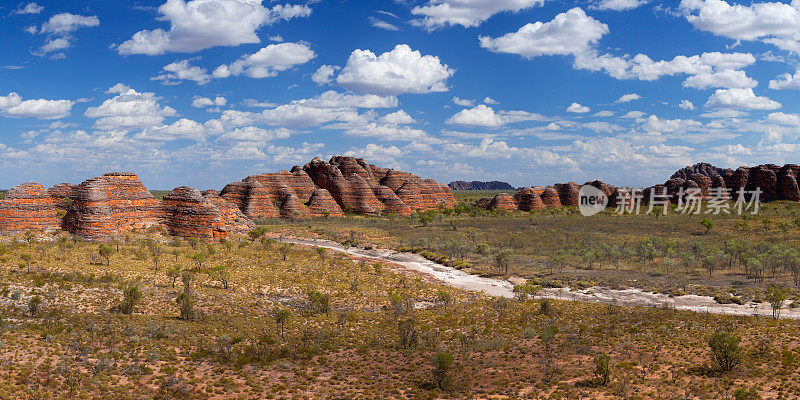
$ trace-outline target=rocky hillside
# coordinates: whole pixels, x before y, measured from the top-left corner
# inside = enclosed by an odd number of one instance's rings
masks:
[[[50,231],[61,229],[87,239],[102,240],[121,236],[133,230],[159,227],[165,229],[170,235],[215,240],[228,237],[230,233],[245,232],[253,228],[255,219],[286,218],[336,217],[346,213],[375,215],[392,213],[402,215],[443,207],[454,207],[456,202],[449,187],[430,179],[425,179],[407,172],[381,168],[352,157],[336,156],[328,162],[316,158],[303,167],[297,166],[288,171],[255,175],[227,185],[220,193],[210,190],[201,193],[196,189],[184,186],[176,188],[160,200],[155,198],[134,173],[110,173],[75,185],[64,183],[56,185],[47,190],[37,183],[31,182],[15,187],[0,202],[0,234],[6,235],[35,230]]]
[[[464,181],[455,181],[448,184],[448,187],[453,190],[514,190],[514,187],[507,182],[495,181],[486,182],[482,181],[474,181],[470,182]]]

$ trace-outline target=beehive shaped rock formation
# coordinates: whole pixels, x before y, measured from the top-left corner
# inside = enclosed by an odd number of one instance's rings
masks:
[[[0,234],[9,235],[29,231],[52,231],[60,228],[60,221],[57,216],[58,210],[55,199],[49,195],[43,186],[35,182],[28,182],[11,189],[0,201]]]
[[[145,228],[159,224],[161,220],[161,211],[160,204],[144,186],[135,173],[110,173],[102,176],[88,180],[80,184],[69,210],[64,218],[63,225],[64,229],[87,239],[102,239],[119,236],[125,232],[139,228]]]
[[[541,195],[540,194],[541,199],[545,206],[550,207],[561,207],[562,205],[559,195],[556,189],[552,186],[547,186],[543,191]]]
[[[558,193],[560,201],[564,206],[578,206],[580,201],[580,188],[577,183],[573,182],[567,183],[561,183],[554,185]]]
[[[404,203],[402,199],[389,187],[377,184],[379,185],[373,185],[372,190],[375,196],[380,202],[382,205],[382,209],[384,213],[390,213],[402,215],[409,215],[413,212],[410,207]]]
[[[689,174],[689,180],[696,182],[701,191],[701,195],[706,199],[709,195],[709,190],[712,186],[712,181],[710,177],[702,174],[697,173]]]
[[[184,186],[173,189],[162,201],[164,224],[171,236],[190,237],[209,240],[215,240],[228,237],[229,229],[222,221],[222,211],[196,189]]]
[[[51,187],[47,189],[47,193],[56,200],[57,207],[63,211],[67,211],[70,205],[75,198],[77,193],[78,186],[73,184],[65,183],[61,183]]]
[[[312,216],[320,217],[325,216],[342,216],[343,212],[340,207],[326,189],[316,189],[312,194],[307,205]]]
[[[311,214],[310,210],[303,204],[293,190],[287,187],[283,187],[278,195],[280,200],[280,204],[279,208],[281,217],[290,219],[303,218],[309,218]]]
[[[276,218],[280,216],[279,211],[274,204],[277,200],[270,195],[268,190],[258,180],[252,180],[248,181],[236,182],[226,185],[220,193],[220,197],[234,204],[241,210],[243,214],[252,219],[261,219]]]
[[[500,193],[495,195],[489,204],[489,209],[494,210],[515,211],[520,210],[513,196],[507,193]]]
[[[545,206],[538,192],[531,188],[527,187],[528,188],[523,188],[514,195],[514,199],[517,206],[520,211],[525,211],[527,212],[544,208]]]
[[[218,195],[216,191],[211,190],[203,191],[203,197],[210,202],[220,210],[220,216],[223,226],[227,227],[229,232],[241,233],[245,233],[253,229],[255,225],[253,221],[245,215],[241,211],[235,204],[227,201]]]

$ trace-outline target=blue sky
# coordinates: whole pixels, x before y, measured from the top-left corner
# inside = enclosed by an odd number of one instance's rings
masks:
[[[0,7],[0,136],[1,188],[32,180],[48,185],[63,181],[76,183],[108,171],[136,171],[149,188],[166,189],[182,185],[216,189],[253,173],[278,171],[320,157],[344,154],[441,180],[502,180],[521,186],[601,179],[620,185],[648,185],[663,182],[675,169],[704,160],[725,167],[798,161],[800,121],[800,63],[800,0],[777,2],[618,0],[386,0],[366,1],[150,0],[117,2],[91,1],[4,2]]]

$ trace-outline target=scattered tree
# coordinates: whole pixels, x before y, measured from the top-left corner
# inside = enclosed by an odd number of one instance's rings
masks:
[[[29,313],[31,317],[35,317],[38,312],[41,308],[42,300],[40,296],[36,295],[36,296],[31,297],[28,302],[28,307]]]
[[[131,285],[123,291],[123,302],[115,308],[120,313],[128,315],[132,313],[136,304],[142,297],[142,293],[136,285]]]
[[[433,361],[433,376],[434,382],[439,389],[446,390],[450,388],[452,379],[451,374],[451,370],[455,359],[451,353],[441,351],[437,351],[434,356]]]
[[[279,329],[279,332],[282,339],[284,338],[284,327],[287,320],[289,319],[290,315],[289,311],[284,309],[279,309],[273,313],[273,317],[276,321],[276,325]]]
[[[209,276],[212,280],[220,282],[222,284],[224,289],[228,289],[230,280],[230,271],[226,265],[219,265],[208,271]]]
[[[602,386],[606,386],[610,381],[610,355],[603,353],[595,355],[594,360],[595,368],[594,372],[596,381],[598,385]]]
[[[723,372],[729,372],[740,363],[742,356],[742,351],[739,345],[740,339],[734,333],[724,330],[718,330],[709,337],[708,343],[714,360]]]
[[[714,226],[714,222],[712,220],[708,219],[703,219],[700,223],[702,227],[703,227],[706,229],[704,233],[704,235],[708,233]]]
[[[772,315],[774,319],[778,319],[780,316],[780,314],[784,301],[788,299],[790,292],[790,290],[786,287],[776,285],[772,285],[767,288],[765,295],[766,300],[770,303],[772,310]]]
[[[99,255],[105,259],[107,268],[110,267],[110,259],[111,257],[114,253],[115,252],[113,247],[105,244],[101,244],[99,247],[98,251]]]

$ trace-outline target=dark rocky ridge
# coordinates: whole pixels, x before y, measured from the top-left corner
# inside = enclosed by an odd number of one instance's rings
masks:
[[[469,182],[465,181],[455,181],[448,184],[448,187],[452,190],[514,190],[515,188],[507,182],[495,181],[483,182],[485,181],[473,181]]]

